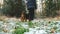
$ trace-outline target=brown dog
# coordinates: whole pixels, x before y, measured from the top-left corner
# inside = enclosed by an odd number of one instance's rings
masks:
[[[21,13],[21,17],[20,18],[22,22],[26,21],[26,15],[24,11]]]

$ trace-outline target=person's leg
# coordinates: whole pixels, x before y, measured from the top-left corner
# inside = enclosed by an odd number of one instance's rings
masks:
[[[29,20],[33,20],[34,18],[34,9],[30,9],[29,12]]]
[[[26,14],[26,19],[29,19],[29,14]]]

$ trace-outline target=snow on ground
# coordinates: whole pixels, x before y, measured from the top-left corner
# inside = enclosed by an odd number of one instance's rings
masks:
[[[55,18],[53,19],[53,20],[49,20],[48,18],[47,19],[34,19],[34,20],[32,20],[32,22],[34,24],[34,28],[30,28],[27,23],[21,23],[22,26],[25,28],[29,28],[29,32],[24,32],[24,34],[52,34],[51,32],[54,32],[54,34],[60,34],[60,21],[59,20],[58,21],[54,20],[54,19],[57,19]],[[6,18],[6,19],[4,19],[5,21],[0,21],[0,34],[12,34],[12,32],[14,29],[15,26],[17,26],[16,23],[21,20],[20,19],[16,19],[16,18]],[[5,30],[8,30],[4,32],[4,28]],[[50,21],[50,24],[49,21]],[[18,26],[19,26],[19,25]]]

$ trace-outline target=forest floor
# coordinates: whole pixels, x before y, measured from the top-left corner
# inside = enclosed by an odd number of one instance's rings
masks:
[[[1,27],[0,27],[0,34],[12,34],[13,29],[14,30],[15,26],[17,26],[19,24],[19,25],[22,25],[22,27],[27,28],[29,29],[29,32],[25,32],[25,34],[30,34],[36,32],[36,34],[41,34],[41,31],[44,31],[42,33],[44,32],[45,33],[49,34],[51,32],[52,28],[54,28],[56,26],[57,29],[53,29],[53,31],[56,31],[54,33],[58,32],[60,34],[60,16],[54,17],[53,19],[52,17],[46,17],[46,18],[36,18],[36,19],[32,20],[32,22],[30,24],[28,24],[29,22],[27,23],[26,22],[23,22],[22,23],[20,22],[20,18],[16,18],[16,17],[7,17],[7,16],[0,16],[0,25]],[[34,23],[34,25],[31,25],[32,23]],[[49,23],[49,21],[52,23]],[[58,23],[55,22],[58,21]],[[29,27],[32,26],[32,28]],[[36,27],[33,29],[33,27]],[[6,31],[6,29],[9,29]],[[18,24],[16,25],[17,22]],[[39,28],[40,30],[38,30]],[[45,32],[46,30],[47,32]],[[52,21],[54,21],[52,22]],[[36,23],[36,22],[38,22]],[[18,23],[19,22],[19,23]],[[29,25],[30,25],[30,26]],[[39,31],[39,32],[38,31]],[[40,33],[39,33],[40,32]]]
[[[50,20],[56,21],[60,21],[60,16],[57,16],[53,18],[51,17],[40,18],[36,18],[33,20],[43,20],[52,21]],[[5,19],[6,21],[10,19],[17,21],[15,20],[20,20],[20,18],[13,17],[1,16],[0,15],[0,20],[4,21]]]

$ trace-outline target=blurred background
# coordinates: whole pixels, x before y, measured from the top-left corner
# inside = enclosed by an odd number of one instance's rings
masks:
[[[25,19],[27,20],[25,21],[23,16],[23,19],[22,17],[20,21],[21,14],[23,10],[26,14],[29,14],[29,11],[27,7],[27,0],[0,0],[0,34],[13,34],[11,33],[16,34],[60,34],[60,0],[37,0],[35,1],[36,9],[32,11],[34,11],[34,21],[33,19],[30,23],[29,19]],[[33,3],[34,5],[33,1],[31,4]],[[10,18],[9,19],[9,17],[10,17]],[[17,17],[17,18],[16,19],[16,17]],[[35,19],[36,18],[38,19]],[[31,0],[31,1],[32,1],[32,0]]]
[[[35,11],[35,16],[36,18],[45,17],[53,17],[60,16],[60,0],[36,0],[36,4],[37,8]],[[0,0],[0,15],[10,16],[15,17],[13,16],[20,17],[21,12],[24,11],[27,13],[29,12],[27,8],[26,2],[27,4],[27,0]]]

